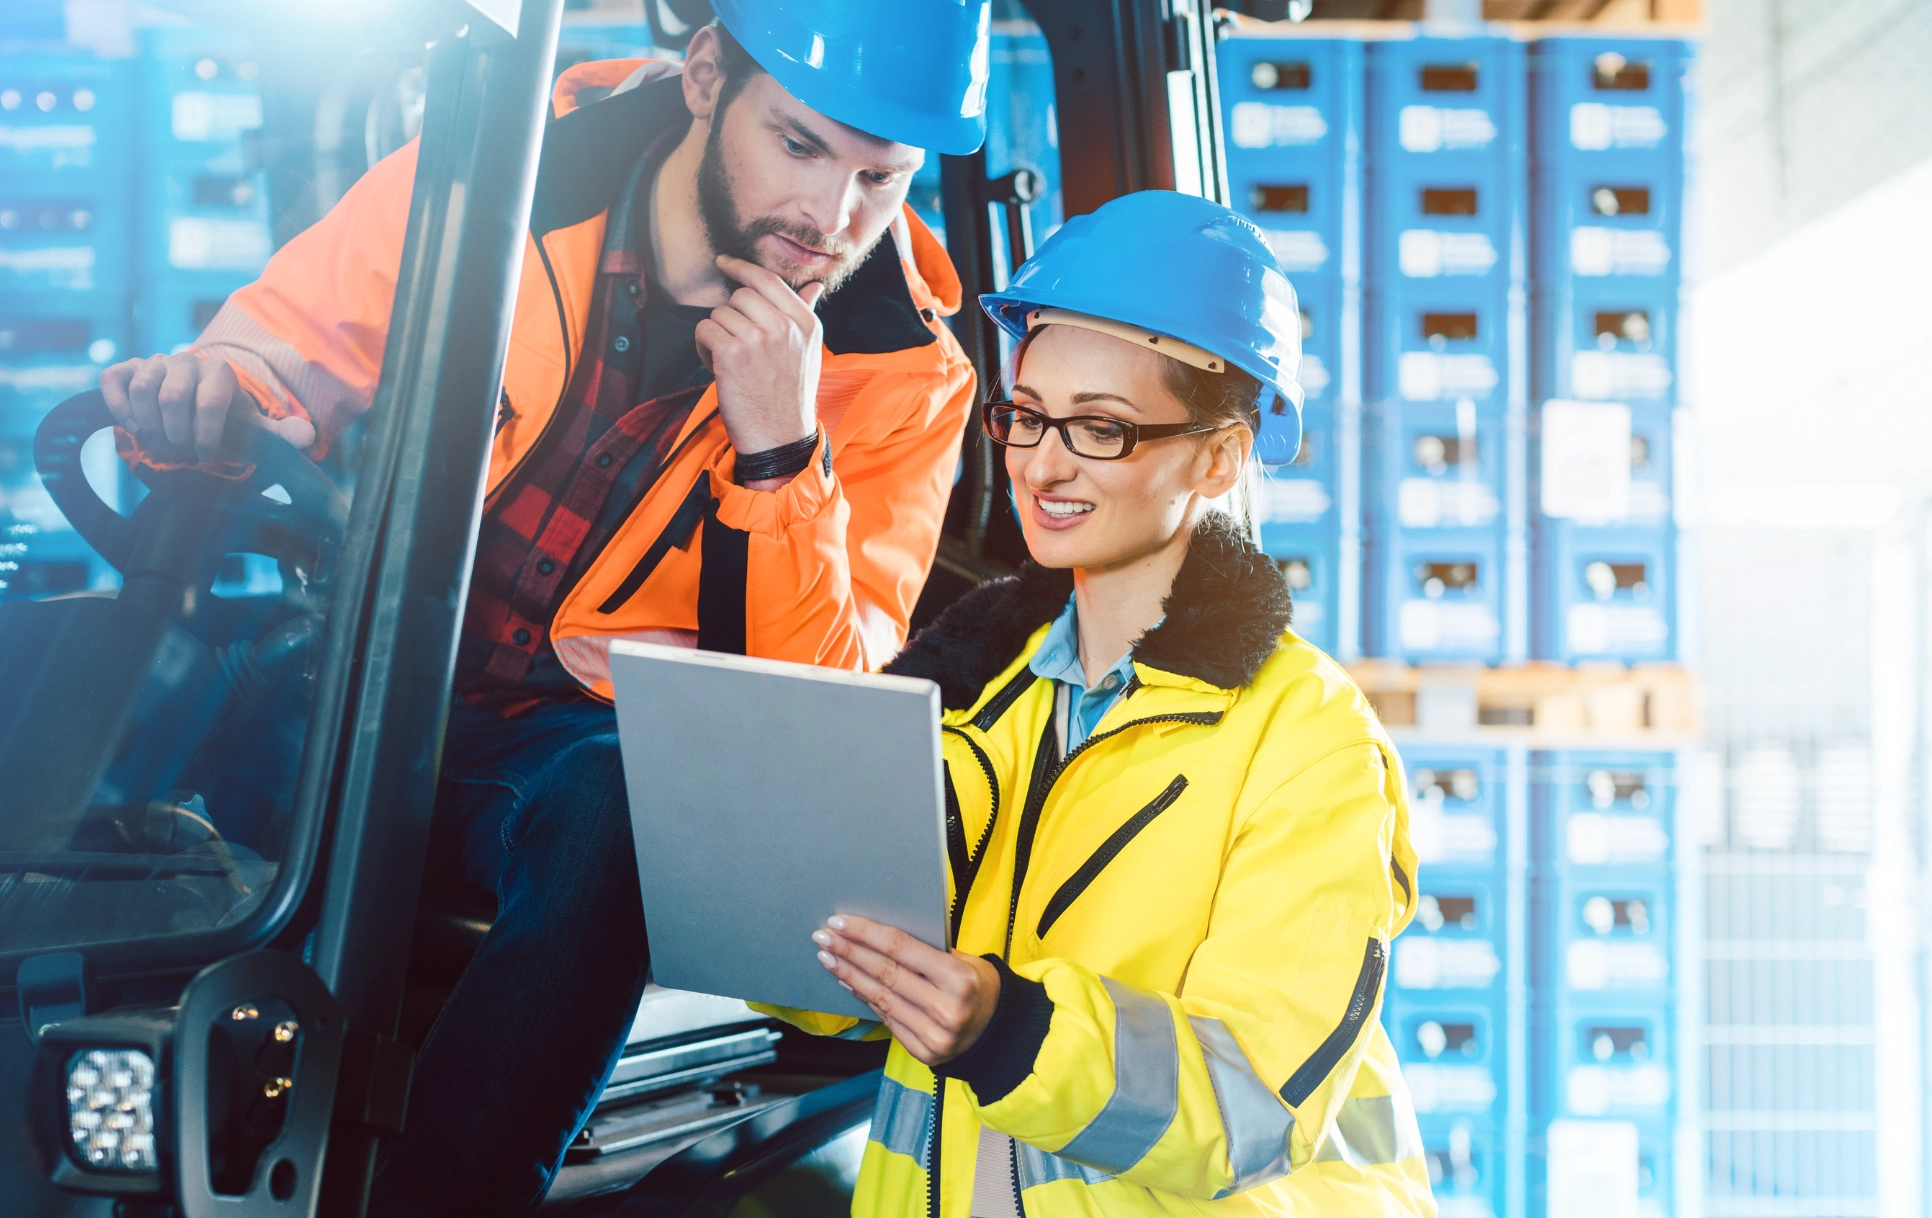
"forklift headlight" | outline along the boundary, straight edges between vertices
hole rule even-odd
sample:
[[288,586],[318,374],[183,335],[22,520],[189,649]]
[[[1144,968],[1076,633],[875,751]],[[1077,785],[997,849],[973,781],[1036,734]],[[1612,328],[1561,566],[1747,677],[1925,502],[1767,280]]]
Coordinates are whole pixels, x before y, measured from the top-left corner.
[[175,1011],[161,1007],[142,1007],[74,1018],[42,1028],[31,1090],[32,1126],[52,1183],[62,1188],[97,1195],[148,1197],[166,1194],[173,1186],[171,1071],[175,1042]]
[[154,1120],[156,1067],[151,1055],[139,1049],[98,1049],[75,1052],[67,1062],[66,1091],[68,1130],[74,1156],[93,1170],[152,1174],[159,1171]]

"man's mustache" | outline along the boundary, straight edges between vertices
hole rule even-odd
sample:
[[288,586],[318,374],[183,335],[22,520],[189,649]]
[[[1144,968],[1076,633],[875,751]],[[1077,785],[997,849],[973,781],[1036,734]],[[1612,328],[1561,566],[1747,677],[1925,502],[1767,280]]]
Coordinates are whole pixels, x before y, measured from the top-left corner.
[[828,238],[823,234],[774,216],[764,216],[744,226],[742,231],[747,245],[766,235],[779,235],[814,252],[829,255],[843,261],[848,260],[856,251],[856,243],[840,238]]

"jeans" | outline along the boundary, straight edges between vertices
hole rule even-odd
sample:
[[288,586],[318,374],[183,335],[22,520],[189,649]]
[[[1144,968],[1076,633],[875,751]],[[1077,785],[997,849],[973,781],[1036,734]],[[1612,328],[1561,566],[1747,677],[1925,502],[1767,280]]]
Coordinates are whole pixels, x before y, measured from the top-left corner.
[[459,702],[451,710],[436,811],[435,849],[456,851],[467,882],[497,894],[499,914],[423,1046],[412,1084],[404,1133],[377,1174],[368,1213],[374,1218],[521,1215],[534,1213],[621,1054],[645,985],[648,954],[614,710],[596,702],[545,704],[510,721]]

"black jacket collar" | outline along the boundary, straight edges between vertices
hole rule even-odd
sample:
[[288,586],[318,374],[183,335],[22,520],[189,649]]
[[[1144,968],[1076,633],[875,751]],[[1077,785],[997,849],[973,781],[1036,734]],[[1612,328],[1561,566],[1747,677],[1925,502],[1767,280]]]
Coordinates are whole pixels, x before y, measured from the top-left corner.
[[[675,123],[680,131],[691,121],[678,76],[670,76],[609,96],[549,121],[544,134],[529,227],[538,237],[588,220],[618,203],[629,174],[653,137]],[[888,233],[849,280],[818,306],[826,346],[833,354],[882,353],[928,345],[937,341],[912,297],[895,244]]]
[[[1137,662],[1226,689],[1246,687],[1275,649],[1291,618],[1291,594],[1278,568],[1227,518],[1215,512],[1198,524],[1164,607],[1166,619],[1140,639],[1132,654]],[[884,671],[937,681],[946,709],[965,709],[1015,659],[1034,631],[1062,613],[1073,586],[1071,571],[1043,568],[1029,560],[1017,575],[982,585],[954,604],[918,635]]]

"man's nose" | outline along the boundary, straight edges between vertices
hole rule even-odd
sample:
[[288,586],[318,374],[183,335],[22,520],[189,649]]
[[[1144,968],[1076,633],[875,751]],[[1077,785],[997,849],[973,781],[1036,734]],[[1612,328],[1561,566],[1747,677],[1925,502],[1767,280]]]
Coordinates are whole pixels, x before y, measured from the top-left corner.
[[844,232],[850,223],[859,201],[856,175],[841,174],[804,198],[802,204],[805,218],[809,225],[822,235],[829,238]]

